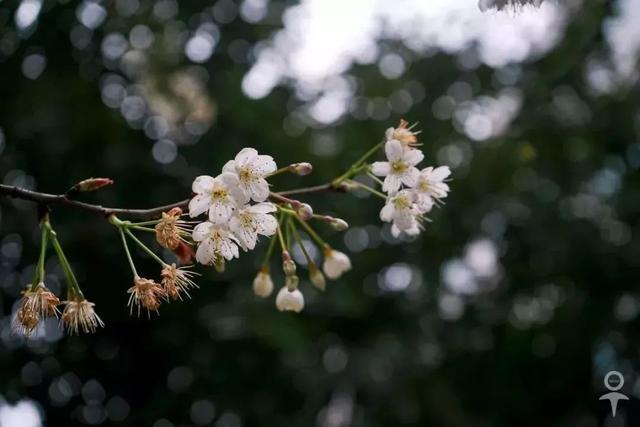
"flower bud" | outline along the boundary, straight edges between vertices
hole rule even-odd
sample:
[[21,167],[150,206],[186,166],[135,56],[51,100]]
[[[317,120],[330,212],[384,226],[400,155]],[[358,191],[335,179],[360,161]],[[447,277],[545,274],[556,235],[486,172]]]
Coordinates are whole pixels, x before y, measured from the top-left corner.
[[285,282],[285,286],[291,291],[297,289],[299,282],[299,278],[297,275],[293,274],[293,275],[286,276]]
[[351,261],[347,255],[339,251],[334,250],[330,246],[326,246],[324,249],[325,260],[323,266],[323,270],[327,277],[331,279],[336,279],[343,275],[342,274],[351,269]]
[[296,211],[298,215],[302,220],[306,221],[312,218],[313,216],[313,211],[312,207],[308,204],[304,203],[301,203],[297,209]]
[[311,164],[307,162],[302,162],[300,163],[295,163],[290,165],[289,167],[292,173],[294,173],[300,176],[304,176],[309,174],[312,172],[313,168]]
[[340,218],[331,218],[330,220],[330,224],[335,230],[340,231],[344,231],[348,229],[349,228],[349,224],[344,220]]
[[253,282],[253,290],[254,294],[260,297],[265,298],[270,296],[273,290],[274,285],[271,277],[267,269],[261,269],[258,273]]
[[284,272],[286,276],[290,276],[295,274],[296,272],[296,265],[294,261],[292,259],[288,251],[283,251],[282,255],[283,261],[283,265],[282,267]]
[[74,185],[71,189],[72,191],[85,192],[94,191],[99,189],[105,186],[113,184],[113,180],[109,178],[90,178],[81,181]]
[[313,285],[320,290],[324,291],[326,287],[326,280],[323,274],[318,267],[314,264],[309,264],[309,271],[310,279]]
[[304,299],[303,295],[300,291],[296,289],[291,291],[285,286],[280,289],[276,298],[276,307],[281,311],[289,311],[300,312],[304,307]]

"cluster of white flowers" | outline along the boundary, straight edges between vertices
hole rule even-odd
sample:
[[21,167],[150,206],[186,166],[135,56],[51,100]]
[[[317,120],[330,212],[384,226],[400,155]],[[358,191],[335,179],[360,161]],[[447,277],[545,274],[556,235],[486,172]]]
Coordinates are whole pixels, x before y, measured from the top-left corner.
[[423,152],[416,148],[417,144],[416,133],[411,131],[406,122],[402,121],[397,128],[389,128],[386,133],[386,140],[384,148],[387,160],[383,162],[374,162],[371,167],[371,171],[375,176],[384,177],[382,189],[387,195],[386,203],[380,212],[381,221],[392,223],[392,233],[396,238],[402,233],[409,235],[416,235],[421,232],[424,215],[430,211],[441,199],[446,198],[450,188],[445,182],[451,173],[448,166],[434,168],[430,167],[420,170],[416,167],[424,158]]
[[230,161],[225,164],[220,175],[213,177],[205,175],[199,176],[193,181],[192,188],[195,195],[189,204],[189,215],[193,218],[206,213],[209,219],[193,227],[192,238],[198,245],[195,258],[200,264],[223,266],[225,261],[239,257],[239,247],[245,251],[254,250],[259,235],[272,236],[276,233],[278,225],[276,218],[272,215],[277,209],[275,205],[266,201],[269,196],[269,185],[266,180],[267,176],[276,171],[277,167],[272,157],[267,155],[260,155],[254,148],[244,148]]

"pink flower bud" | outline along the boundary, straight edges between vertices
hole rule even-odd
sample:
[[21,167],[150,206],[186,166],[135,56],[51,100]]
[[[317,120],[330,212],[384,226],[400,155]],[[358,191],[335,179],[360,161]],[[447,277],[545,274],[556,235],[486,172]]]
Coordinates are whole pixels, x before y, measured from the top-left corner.
[[94,191],[106,186],[113,184],[113,180],[109,178],[90,178],[81,181],[73,186],[72,189],[73,190],[81,192],[85,192]]
[[296,174],[300,176],[304,176],[309,174],[312,172],[313,168],[311,164],[307,162],[302,162],[300,163],[295,163],[290,165],[289,167],[291,172]]

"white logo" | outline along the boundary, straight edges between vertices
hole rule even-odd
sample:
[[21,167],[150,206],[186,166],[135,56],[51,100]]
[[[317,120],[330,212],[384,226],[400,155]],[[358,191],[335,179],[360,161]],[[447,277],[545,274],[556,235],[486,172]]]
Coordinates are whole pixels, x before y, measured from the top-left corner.
[[[611,405],[612,414],[615,418],[617,408],[618,400],[629,400],[629,398],[623,394],[616,392],[623,387],[624,383],[624,377],[620,372],[616,371],[609,371],[604,378],[604,385],[610,392],[601,396],[598,400],[609,400]],[[613,383],[609,383],[612,378],[613,376]]]

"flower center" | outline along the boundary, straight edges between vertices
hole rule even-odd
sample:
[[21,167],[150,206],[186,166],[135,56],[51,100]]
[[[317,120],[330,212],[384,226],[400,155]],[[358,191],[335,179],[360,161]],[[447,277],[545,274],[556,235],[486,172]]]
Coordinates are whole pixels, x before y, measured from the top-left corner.
[[408,166],[406,162],[399,160],[401,161],[392,162],[391,164],[391,168],[394,174],[401,174],[405,172],[407,170]]
[[421,192],[428,192],[430,188],[430,185],[428,181],[426,180],[421,180],[418,185],[418,190]]
[[409,209],[411,206],[411,201],[406,197],[400,196],[402,197],[396,197],[393,201],[393,203],[396,209],[399,210]]
[[247,182],[252,180],[253,178],[253,174],[251,169],[247,167],[243,167],[238,171],[239,179],[242,181]]
[[227,198],[228,194],[228,192],[225,188],[221,187],[217,187],[213,189],[211,193],[211,197],[214,199],[223,199]]

